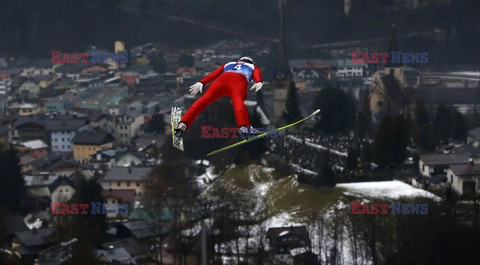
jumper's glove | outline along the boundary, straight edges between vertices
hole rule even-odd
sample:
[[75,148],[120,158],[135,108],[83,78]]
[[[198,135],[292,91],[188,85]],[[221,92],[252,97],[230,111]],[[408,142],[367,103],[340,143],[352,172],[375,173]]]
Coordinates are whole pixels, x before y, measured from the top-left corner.
[[262,82],[258,82],[254,84],[250,89],[251,90],[255,90],[255,92],[257,92],[262,88],[263,84]]
[[196,95],[198,92],[202,93],[203,85],[201,82],[196,82],[195,84],[191,85],[189,91],[192,95]]

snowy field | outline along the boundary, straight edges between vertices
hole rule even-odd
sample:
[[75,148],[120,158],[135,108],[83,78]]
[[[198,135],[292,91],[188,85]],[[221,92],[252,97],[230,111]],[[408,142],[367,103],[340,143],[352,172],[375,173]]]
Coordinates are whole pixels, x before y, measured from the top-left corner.
[[400,181],[395,180],[393,181],[365,182],[355,183],[351,183],[337,184],[336,187],[344,188],[348,191],[343,193],[347,195],[364,196],[378,198],[394,199],[419,197],[430,198],[435,200],[439,200],[439,197],[427,191],[413,187],[410,185]]

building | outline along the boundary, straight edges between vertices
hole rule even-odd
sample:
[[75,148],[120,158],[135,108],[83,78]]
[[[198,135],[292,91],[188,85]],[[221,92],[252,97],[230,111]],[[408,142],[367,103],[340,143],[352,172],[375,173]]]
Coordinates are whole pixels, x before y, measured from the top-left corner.
[[10,98],[6,95],[4,95],[0,94],[0,118],[6,117],[5,116],[7,107],[9,99]]
[[35,82],[39,87],[41,90],[45,89],[51,85],[56,82],[57,78],[55,74],[50,74],[46,75],[40,75],[32,77],[31,80]]
[[367,66],[365,63],[352,63],[352,62],[351,58],[348,58],[344,59],[339,59],[334,61],[334,73],[335,77],[342,79],[353,79],[366,76],[365,75],[365,70]]
[[22,116],[33,115],[37,114],[43,111],[39,104],[33,103],[25,103],[20,105],[18,109],[18,115]]
[[62,176],[63,177],[58,177],[53,183],[49,185],[50,195],[51,193],[50,197],[52,202],[60,202],[65,203],[70,201],[75,194],[75,190],[73,182],[66,177]]
[[12,84],[12,80],[9,73],[0,73],[0,95],[4,95],[11,91]]
[[50,60],[46,59],[40,59],[36,60],[33,60],[21,62],[21,69],[20,76],[25,77],[31,77],[36,76],[49,75],[55,73],[55,67],[51,62]]
[[68,119],[67,118],[48,120],[46,129],[50,134],[51,150],[54,152],[73,152],[73,143],[72,141],[75,136],[76,132],[83,128],[87,128],[86,127],[87,120],[82,118],[78,119],[72,117]]
[[37,261],[34,265],[60,265],[69,264],[71,259],[73,255],[73,251],[74,247],[78,240],[75,238],[71,240],[66,242],[62,242],[58,245],[55,245],[44,250],[39,253],[39,257]]
[[471,163],[466,164],[460,164],[450,165],[447,171],[447,179],[448,183],[450,183],[452,187],[458,194],[463,195],[470,196],[479,192],[480,190],[480,165]]
[[15,233],[13,238],[12,245],[12,249],[22,260],[26,264],[33,264],[34,259],[38,257],[40,252],[45,249],[55,244],[56,240],[56,237],[54,237],[55,228],[51,227],[47,227],[45,228],[35,229],[27,231],[19,232]]
[[64,176],[69,176],[80,170],[84,169],[85,167],[71,160],[71,154],[50,152],[45,158],[35,160],[30,162],[25,166],[29,167],[31,172],[35,174],[39,174],[43,172],[50,172],[53,174]]
[[5,215],[3,219],[4,220],[3,227],[4,230],[3,233],[4,238],[1,239],[3,239],[5,244],[9,244],[9,246],[12,242],[12,238],[15,233],[29,231],[29,229],[25,223],[25,222],[22,216],[18,214],[8,214],[10,215]]
[[120,152],[116,154],[116,156],[115,161],[116,159],[115,165],[124,167],[127,166],[134,166],[143,164],[146,158],[146,154],[142,152],[134,151],[123,151],[125,152]]
[[[389,58],[388,62],[384,65],[384,69],[377,72],[372,76],[372,86],[369,95],[369,103],[370,111],[372,114],[372,121],[377,124],[386,115],[396,115],[406,110],[404,108],[408,106],[413,92],[411,88],[416,87],[419,82],[419,71],[409,67],[407,69],[403,63],[393,61],[393,58]],[[400,50],[397,39],[397,34],[395,26],[393,24],[388,49],[389,53]]]
[[[158,235],[157,229],[152,222],[148,222],[143,220],[135,220],[133,221],[125,222],[120,224],[117,228],[117,236],[124,238],[131,238],[137,240],[147,240],[157,235]],[[164,225],[160,229],[162,233],[168,229]]]
[[102,73],[108,71],[109,65],[104,63],[94,63],[85,67],[81,70],[81,74],[86,75],[93,73]]
[[121,80],[129,86],[131,87],[136,85],[139,81],[139,75],[137,72],[131,71],[124,71],[121,76]]
[[57,83],[54,89],[61,90],[67,90],[78,87],[77,86],[77,85],[73,79],[69,77],[65,76],[61,78],[57,81]]
[[130,254],[123,247],[115,248],[112,247],[107,250],[103,250],[99,249],[96,250],[96,255],[101,264],[136,264],[136,263]]
[[36,103],[22,103],[20,104],[15,104],[9,107],[8,110],[10,114],[12,111],[20,116],[34,115],[38,114],[42,112],[42,109],[40,105]]
[[110,148],[112,149],[107,149],[97,152],[92,158],[89,162],[89,165],[96,169],[108,169],[115,165],[115,158],[118,151],[116,148]]
[[40,89],[40,88],[39,84],[31,80],[27,80],[21,84],[18,90],[18,94],[21,96],[23,96],[29,98],[35,98],[39,95]]
[[13,126],[14,129],[12,133],[11,137],[20,141],[41,140],[44,142],[48,142],[49,138],[46,130],[46,126],[47,120],[45,116],[41,115],[35,115],[31,116],[22,116],[18,118],[15,122]]
[[320,265],[319,258],[319,256],[307,248],[298,248],[290,251],[290,253],[293,259],[293,265]]
[[143,198],[144,194],[145,183],[147,178],[151,172],[153,168],[151,167],[116,167],[114,166],[107,172],[102,182],[103,187],[114,190],[123,190],[134,189],[136,193],[135,198],[137,200]]
[[48,153],[48,150],[49,146],[42,141],[40,140],[33,140],[24,142],[15,145],[16,150],[20,153],[25,155],[29,155],[35,159],[40,159],[46,157]]
[[[134,239],[132,238],[123,238],[125,239],[120,239],[112,241],[111,241],[101,244],[101,248],[107,250],[111,248],[111,247],[116,248],[122,247],[126,249],[135,259],[140,258],[144,258],[148,256],[150,252],[150,248],[149,244],[143,241]],[[164,264],[168,264],[166,263],[164,262]]]
[[108,109],[112,105],[117,105],[122,100],[128,96],[128,86],[120,86],[116,84],[107,84],[109,85],[102,84],[98,84],[98,87],[93,87],[89,90],[94,93],[89,92],[88,94],[80,94],[73,100],[76,108],[87,109],[100,110],[104,110]]
[[111,207],[119,207],[120,204],[127,204],[129,212],[133,207],[134,199],[135,201],[136,191],[133,189],[124,189],[126,190],[119,189],[111,190],[106,190],[102,193],[105,199],[105,203],[109,205],[108,210],[107,218],[115,220],[120,219],[128,219],[129,213],[123,214],[118,211],[111,211]]
[[305,226],[291,226],[289,227],[281,227],[269,228],[267,232],[267,237],[271,252],[278,255],[289,254],[291,250],[298,248],[311,248],[311,243],[308,232]]
[[473,129],[468,132],[467,142],[472,144],[475,147],[479,147],[480,145],[480,127],[476,127],[478,128]]
[[93,127],[94,128],[101,128],[107,123],[107,119],[108,115],[100,110],[86,109],[78,109],[74,111],[80,115],[84,115],[87,119],[89,121],[89,125]]
[[452,165],[469,164],[470,158],[463,154],[428,154],[426,155],[421,155],[419,159],[419,171],[421,176],[430,177],[440,174],[446,174],[448,168]]
[[114,138],[111,134],[101,131],[83,131],[76,133],[72,140],[73,146],[73,150],[74,160],[81,163],[87,163],[98,151],[110,148],[113,146]]
[[128,144],[133,137],[138,136],[140,131],[141,125],[145,123],[145,119],[143,114],[139,112],[129,112],[119,115],[114,115],[111,119],[111,125],[115,131],[115,138],[120,142],[124,144]]
[[369,98],[369,104],[370,110],[372,114],[372,120],[375,122],[380,122],[382,118],[386,115],[395,115],[399,113],[405,106],[407,102],[407,97],[404,91],[400,85],[398,81],[393,75],[389,74],[390,75],[384,75],[377,79],[375,78],[372,84],[374,88],[370,91]]
[[136,151],[130,151],[126,148],[121,147],[112,148],[100,151],[94,155],[92,159],[89,161],[89,165],[95,168],[100,169],[108,169],[114,166],[122,166],[120,167],[141,165],[145,161],[147,156],[144,152]]
[[332,75],[332,65],[329,61],[320,59],[296,59],[294,60],[290,60],[289,62],[293,76],[293,80],[297,89],[301,90],[322,87],[331,79]]

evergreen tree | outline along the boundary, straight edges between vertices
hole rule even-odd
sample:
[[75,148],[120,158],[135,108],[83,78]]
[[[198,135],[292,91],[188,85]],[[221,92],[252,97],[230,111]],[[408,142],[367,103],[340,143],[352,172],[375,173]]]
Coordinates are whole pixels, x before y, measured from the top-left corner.
[[152,115],[152,118],[149,123],[149,127],[148,132],[157,133],[165,133],[165,128],[166,124],[165,123],[163,114],[162,114],[157,113]]
[[415,120],[414,125],[411,131],[412,136],[414,141],[418,146],[427,150],[433,151],[436,145],[436,137],[434,136],[429,114],[425,106],[421,100],[415,100],[414,122]]
[[451,111],[448,107],[443,104],[442,104],[438,106],[436,110],[435,115],[433,122],[434,131],[440,141],[447,142],[451,134],[451,127],[452,123],[451,116]]
[[193,66],[194,62],[194,59],[192,55],[183,53],[180,57],[178,61],[178,65],[181,67],[189,67]]
[[356,169],[358,165],[358,161],[360,154],[360,150],[356,148],[352,148],[348,150],[347,160],[346,158],[345,166],[347,169],[352,170]]
[[437,107],[435,115],[433,122],[433,132],[435,133],[434,137],[440,141],[445,143],[452,139],[460,140],[461,141],[465,141],[468,133],[468,127],[465,119],[461,113],[457,110],[446,106],[442,104]]
[[103,189],[94,177],[88,180],[82,178],[77,185],[77,189],[73,201],[79,204],[87,204],[90,206],[87,210],[89,214],[72,215],[72,216],[67,225],[67,232],[70,236],[70,238],[77,237],[79,248],[83,245],[94,245],[99,243],[107,227],[106,218],[106,214],[90,214],[92,210],[92,204],[97,202],[104,203],[105,200],[102,194]]
[[403,116],[404,115],[398,115],[394,122],[394,135],[392,140],[393,142],[393,151],[394,149],[393,163],[398,164],[396,165],[403,163],[407,157],[408,154],[406,149],[409,143],[409,133],[408,129],[407,122]]
[[314,105],[316,109],[321,109],[321,118],[315,126],[315,128],[329,134],[342,133],[346,133],[355,125],[355,114],[356,110],[354,98],[338,87],[333,87],[332,85],[328,85],[325,89],[321,90],[317,96]]
[[374,150],[372,144],[371,144],[367,142],[362,146],[360,158],[363,165],[364,164],[369,163],[373,161],[374,157]]
[[419,128],[418,137],[417,135],[416,143],[421,147],[429,151],[434,151],[438,143],[438,135],[434,133],[433,127],[430,123]]
[[331,187],[335,187],[336,183],[336,177],[334,172],[330,164],[329,163],[325,163],[322,168],[321,171],[321,181],[320,185],[322,186]]
[[291,80],[289,87],[286,103],[285,109],[282,115],[282,117],[287,123],[291,123],[296,121],[302,118],[302,116],[300,110],[298,96],[296,87],[294,82],[292,81]]
[[152,69],[157,73],[163,73],[167,70],[166,63],[164,56],[165,55],[161,52],[157,52],[157,53],[152,54],[150,58],[150,62],[149,64]]
[[405,119],[400,114],[398,117],[394,118],[390,116],[385,116],[381,122],[374,139],[374,156],[375,162],[379,167],[383,168],[393,164],[399,164],[403,162],[407,155],[406,147],[408,146],[408,141],[409,137]]
[[11,149],[4,150],[0,149],[0,178],[1,182],[0,189],[0,206],[13,212],[17,212],[21,205],[25,190],[24,183],[17,153],[14,149],[10,148]]
[[[105,200],[102,194],[102,189],[95,176],[87,181],[83,176],[76,182],[76,193],[69,204],[71,205],[75,203],[80,204],[87,204],[88,208],[84,209],[89,213],[85,214],[63,215],[55,216],[55,220],[58,225],[57,228],[58,237],[62,240],[69,240],[76,237],[78,241],[73,248],[73,252],[71,261],[73,265],[92,264],[92,265],[99,264],[95,254],[94,246],[102,242],[107,228],[106,217],[100,207],[100,214],[92,214],[92,203],[103,204]],[[81,213],[82,208],[78,209]]]
[[457,140],[464,141],[466,140],[468,134],[468,130],[466,121],[464,117],[459,111],[455,110],[452,114],[452,124],[453,122],[452,131],[452,138],[453,138]]
[[370,133],[371,127],[370,121],[366,113],[362,111],[358,113],[357,118],[357,136],[360,137],[364,137]]
[[95,248],[93,244],[83,242],[79,242],[74,246],[70,265],[82,265],[87,264],[92,265],[96,265],[100,264],[100,263],[95,253]]
[[422,100],[419,99],[415,101],[415,121],[417,126],[422,126],[427,125],[430,121],[429,113],[428,112]]

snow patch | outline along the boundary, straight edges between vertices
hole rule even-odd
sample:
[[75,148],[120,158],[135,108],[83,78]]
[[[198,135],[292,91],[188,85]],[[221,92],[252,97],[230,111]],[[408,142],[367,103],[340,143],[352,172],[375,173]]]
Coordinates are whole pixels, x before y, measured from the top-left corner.
[[282,213],[277,215],[270,218],[264,222],[264,224],[267,229],[269,228],[276,227],[292,226],[296,226],[303,225],[295,222],[294,222],[292,217],[289,213],[285,212]]
[[35,229],[40,229],[42,226],[42,222],[43,222],[40,218],[36,218],[33,222],[29,223],[28,221],[32,218],[32,215],[28,214],[24,219],[24,221],[26,225],[30,230]]
[[390,199],[398,199],[402,197],[423,197],[432,199],[436,200],[440,200],[439,197],[427,191],[421,189],[415,188],[405,183],[400,181],[395,180],[393,181],[365,182],[355,183],[349,183],[337,184],[336,187],[344,188],[349,190],[343,194],[354,195],[361,195],[371,197],[380,197]]

